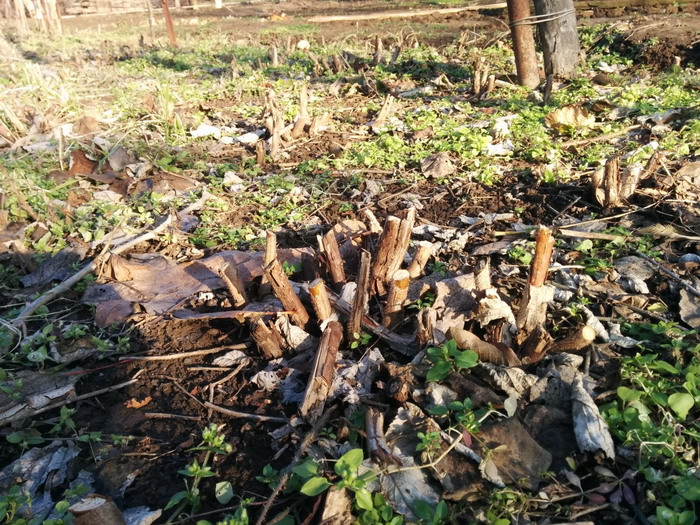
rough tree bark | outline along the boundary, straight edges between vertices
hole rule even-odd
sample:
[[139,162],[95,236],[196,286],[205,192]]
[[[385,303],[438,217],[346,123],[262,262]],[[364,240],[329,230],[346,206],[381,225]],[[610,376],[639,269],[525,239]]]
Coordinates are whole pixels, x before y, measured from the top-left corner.
[[537,15],[549,21],[538,24],[538,32],[543,51],[545,74],[557,78],[569,78],[575,75],[580,55],[580,44],[577,29],[576,15],[573,0],[534,0],[535,11]]

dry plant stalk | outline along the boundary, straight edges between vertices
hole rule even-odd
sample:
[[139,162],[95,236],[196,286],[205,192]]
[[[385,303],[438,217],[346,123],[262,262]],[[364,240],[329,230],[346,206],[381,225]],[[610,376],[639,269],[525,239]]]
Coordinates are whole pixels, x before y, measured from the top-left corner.
[[259,167],[264,168],[266,164],[266,148],[264,140],[259,140],[256,144],[255,150],[256,156],[256,163]]
[[403,321],[404,315],[404,311],[403,307],[407,297],[410,280],[410,276],[409,271],[401,269],[395,272],[392,277],[386,302],[383,313],[383,325],[389,328],[394,328]]
[[551,353],[576,352],[586,348],[595,340],[596,332],[591,326],[585,325],[560,341],[556,341],[547,347],[546,352]]
[[376,234],[381,234],[383,230],[377,219],[375,215],[369,208],[364,208],[363,212],[368,223],[368,227],[370,232]]
[[555,241],[551,229],[540,226],[536,236],[535,254],[530,267],[530,274],[523,293],[523,297],[516,321],[517,326],[521,333],[521,340],[523,340],[534,330],[537,325],[543,324],[546,320],[547,303],[552,300],[553,290],[549,287],[543,286],[546,280]]
[[68,510],[73,515],[73,523],[76,525],[127,525],[123,515],[112,499],[107,496],[96,494],[91,494],[86,496],[76,503],[70,506]]
[[264,273],[270,283],[275,294],[282,303],[285,309],[292,312],[290,315],[292,322],[296,325],[303,328],[309,322],[309,315],[298,297],[295,293],[287,276],[283,270],[279,260],[276,259],[265,267]]
[[383,61],[383,43],[381,37],[378,35],[376,35],[374,41],[374,48],[373,65],[380,65]]
[[228,262],[220,270],[220,275],[224,282],[232,298],[234,307],[238,307],[242,306],[248,302],[248,298],[245,290],[245,286],[240,276],[237,266]]
[[359,273],[356,282],[356,289],[351,312],[348,324],[348,340],[353,341],[359,339],[361,332],[362,318],[368,303],[370,279],[370,270],[371,258],[369,252],[363,250],[361,253]]
[[391,257],[388,263],[386,271],[385,280],[394,274],[401,266],[407,252],[416,216],[416,210],[412,207],[407,210],[405,218],[401,220],[397,237],[395,250],[391,253]]
[[310,119],[308,109],[308,92],[306,84],[303,84],[300,93],[299,112],[291,133],[293,139],[297,139],[304,135],[307,127],[310,123]]
[[377,290],[380,295],[384,293],[384,283],[386,279],[387,269],[392,258],[392,254],[396,248],[401,221],[398,217],[390,216],[386,219],[382,233],[380,237],[377,251],[375,255],[371,270],[372,288]]
[[392,454],[386,440],[383,429],[384,425],[384,416],[381,411],[373,407],[368,407],[365,416],[365,426],[367,437],[367,444],[371,456],[379,460],[381,465],[390,465],[388,464],[402,465],[401,460]]
[[471,350],[477,353],[481,361],[489,362],[493,364],[511,366],[518,366],[522,363],[511,349],[503,350],[496,346],[483,340],[471,332],[466,330],[455,328],[450,328],[450,334],[460,350]]
[[254,339],[263,357],[269,360],[278,358],[282,356],[281,337],[279,333],[273,324],[268,325],[260,319],[250,320],[249,326],[252,338]]
[[307,386],[302,404],[300,408],[300,414],[312,423],[316,421],[323,412],[324,406],[333,382],[337,352],[343,336],[342,326],[336,321],[330,321],[324,331],[321,338]]
[[374,132],[378,131],[382,127],[393,111],[394,104],[396,100],[391,94],[388,94],[379,112],[373,122],[371,123],[370,127]]
[[[266,246],[265,251],[264,266],[268,265],[277,258],[277,241],[275,233],[268,231],[266,233]],[[263,274],[260,287],[258,293],[258,297],[262,298],[268,295],[273,291],[265,275]]]
[[475,279],[475,290],[484,292],[492,287],[490,272],[491,269],[490,264],[490,259],[486,257],[478,260],[476,266],[474,275]]
[[278,67],[279,63],[278,50],[276,45],[272,45],[270,49],[270,53],[271,63],[272,67]]
[[332,315],[333,311],[325,284],[323,280],[317,277],[309,286],[309,292],[313,308],[319,321],[323,321],[327,319]]
[[548,332],[544,328],[542,324],[536,326],[534,330],[528,335],[521,348],[521,354],[523,363],[530,364],[538,362],[544,356],[547,351],[547,347],[551,344],[552,339]]
[[346,277],[344,269],[344,263],[340,253],[339,246],[334,231],[330,230],[322,239],[320,243],[321,250],[324,255],[327,266],[327,272],[331,278],[333,289],[339,291],[342,286],[346,281]]
[[413,279],[419,278],[433,252],[434,247],[432,243],[428,241],[420,241],[418,244],[412,260],[408,267],[409,277]]
[[593,193],[597,201],[604,207],[616,206],[619,202],[620,180],[620,159],[619,155],[615,155],[607,160],[603,170],[595,172],[592,179],[592,185]]

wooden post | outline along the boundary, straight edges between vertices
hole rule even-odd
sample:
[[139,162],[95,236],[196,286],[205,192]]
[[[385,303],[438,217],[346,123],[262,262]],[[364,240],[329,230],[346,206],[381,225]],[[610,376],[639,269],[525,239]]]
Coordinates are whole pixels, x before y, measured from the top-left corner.
[[361,333],[362,317],[364,316],[369,294],[368,295],[370,280],[370,266],[371,258],[369,252],[363,250],[361,254],[360,267],[356,283],[356,289],[351,312],[348,324],[348,340],[353,341],[358,339]]
[[239,307],[247,303],[248,299],[243,281],[240,277],[237,266],[227,262],[220,270],[220,275],[224,281],[232,297],[234,306]]
[[383,313],[383,325],[389,328],[395,328],[403,319],[403,307],[407,297],[410,280],[410,275],[408,270],[398,270],[393,274],[386,302]]
[[260,319],[254,319],[249,322],[251,336],[255,341],[263,357],[269,360],[281,357],[283,353],[280,344],[281,337],[274,326],[269,327]]
[[308,313],[294,291],[278,260],[276,259],[265,267],[264,272],[273,289],[275,294],[280,300],[284,306],[285,310],[292,311],[291,318],[293,323],[300,327],[304,327],[308,323],[309,319]]
[[576,16],[573,0],[534,0],[535,11],[540,18],[549,21],[538,23],[538,33],[543,52],[545,75],[557,78],[570,78],[576,74],[580,56],[580,44],[577,29]]
[[309,292],[313,308],[319,321],[323,321],[331,316],[333,311],[330,302],[325,283],[322,279],[318,278],[309,285]]
[[507,0],[507,4],[518,79],[518,83],[523,86],[530,88],[536,87],[540,81],[532,27],[529,23],[530,11],[529,0]]
[[173,47],[177,47],[177,43],[172,18],[169,7],[168,0],[161,0],[161,4],[163,9],[167,29],[169,37],[170,43]]

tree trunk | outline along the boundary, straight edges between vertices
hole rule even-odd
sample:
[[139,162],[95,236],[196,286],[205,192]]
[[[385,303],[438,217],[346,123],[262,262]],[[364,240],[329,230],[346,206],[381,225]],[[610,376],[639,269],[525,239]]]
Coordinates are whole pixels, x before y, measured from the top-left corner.
[[557,78],[569,78],[575,75],[579,61],[580,51],[580,46],[573,0],[534,0],[536,14],[550,21],[539,23],[539,36],[543,51],[545,74]]

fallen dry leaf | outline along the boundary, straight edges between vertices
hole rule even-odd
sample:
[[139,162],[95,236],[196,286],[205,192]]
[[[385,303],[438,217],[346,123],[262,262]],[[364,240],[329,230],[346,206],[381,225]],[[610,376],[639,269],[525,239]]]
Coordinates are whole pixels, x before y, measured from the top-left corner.
[[152,397],[147,395],[142,401],[138,401],[136,398],[132,398],[125,402],[124,405],[126,408],[137,409],[142,408],[147,405],[152,401]]
[[576,104],[572,104],[558,109],[551,112],[545,116],[545,124],[549,127],[554,129],[559,132],[565,132],[576,128],[585,127],[589,127],[595,123],[595,118],[584,108]]

